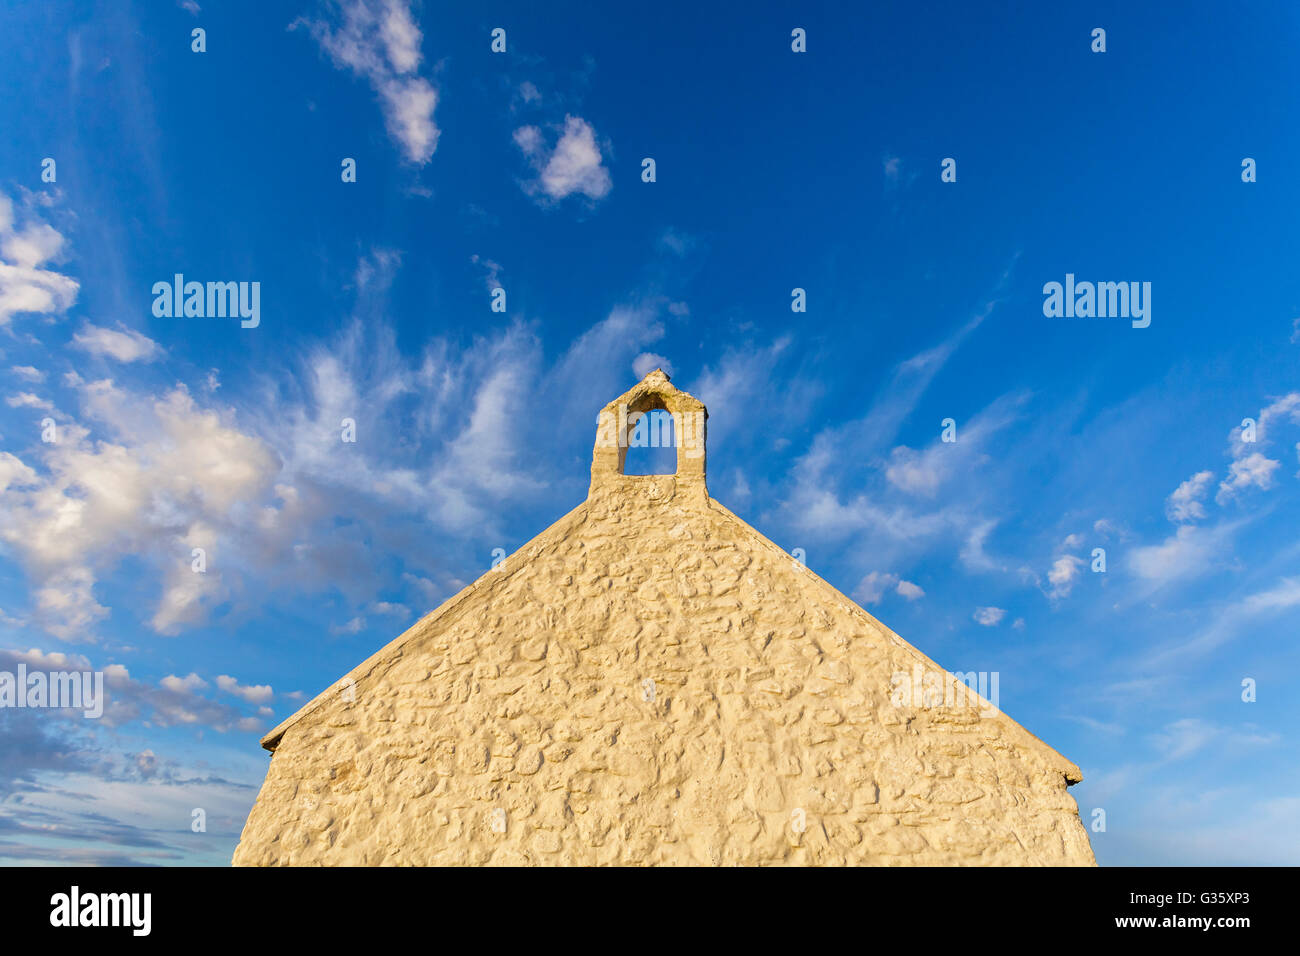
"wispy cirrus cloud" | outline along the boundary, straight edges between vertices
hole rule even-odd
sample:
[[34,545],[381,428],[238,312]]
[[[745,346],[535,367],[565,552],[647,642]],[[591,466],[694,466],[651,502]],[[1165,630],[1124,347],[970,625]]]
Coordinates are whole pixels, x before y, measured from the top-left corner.
[[1209,528],[1184,523],[1174,533],[1158,543],[1135,547],[1128,553],[1128,565],[1140,580],[1153,586],[1160,587],[1209,573],[1216,560],[1223,560],[1225,556],[1224,548],[1231,539],[1233,528],[1225,525]]
[[73,347],[92,354],[110,358],[123,363],[139,361],[149,362],[155,360],[163,353],[158,343],[140,333],[121,326],[117,329],[102,327],[86,322],[72,340]]
[[[481,540],[506,541],[501,514],[545,499],[554,480],[565,480],[581,495],[581,475],[554,476],[536,454],[535,396],[563,395],[545,434],[562,434],[575,455],[592,441],[594,412],[626,384],[627,370],[644,348],[663,335],[659,298],[614,307],[549,363],[534,329],[520,319],[465,346],[435,338],[414,354],[401,350],[383,312],[401,257],[387,249],[363,257],[356,271],[354,313],[335,338],[310,345],[283,374],[269,374],[239,401],[219,401],[214,390],[194,392],[181,385],[161,390],[126,379],[87,381],[74,372],[62,377],[62,397],[75,412],[60,424],[59,441],[0,455],[0,540],[26,569],[31,603],[27,615],[33,625],[68,642],[94,643],[115,610],[107,582],[126,554],[154,571],[156,602],[143,620],[154,633],[171,637],[212,623],[214,611],[229,615],[258,605],[274,582],[292,581],[296,595],[344,589],[350,604],[333,627],[340,634],[361,632],[369,614],[392,618],[404,607],[402,589],[375,600],[383,580],[373,554],[413,553],[410,538],[417,527],[459,548],[482,548]],[[410,599],[423,605],[463,583],[450,569],[455,561],[412,557],[407,570],[412,581],[438,580],[433,595],[411,584]],[[356,439],[343,439],[345,421]],[[375,439],[400,434],[401,442]]]
[[1278,579],[1272,586],[1227,600],[1209,614],[1207,619],[1187,638],[1164,643],[1144,658],[1143,666],[1150,668],[1166,668],[1175,663],[1202,656],[1241,636],[1248,628],[1288,612],[1300,609],[1300,577],[1291,576]]

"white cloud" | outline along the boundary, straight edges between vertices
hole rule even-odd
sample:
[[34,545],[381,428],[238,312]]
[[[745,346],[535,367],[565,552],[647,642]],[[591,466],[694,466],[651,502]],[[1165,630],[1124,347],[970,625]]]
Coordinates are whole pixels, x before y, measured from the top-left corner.
[[1252,486],[1267,490],[1272,485],[1274,472],[1280,467],[1280,462],[1268,458],[1260,452],[1254,452],[1230,463],[1228,476],[1220,484],[1215,500],[1222,504]]
[[12,366],[11,371],[25,380],[34,383],[42,383],[46,378],[45,373],[31,366]]
[[945,476],[943,453],[947,446],[936,446],[925,452],[918,452],[905,446],[892,449],[890,462],[885,471],[886,479],[896,487],[909,493],[932,496],[937,492]]
[[656,353],[648,352],[642,352],[633,361],[633,371],[638,380],[643,378],[651,372],[658,368],[671,378],[674,373],[672,363],[665,357]]
[[995,626],[1001,622],[1006,613],[1005,609],[994,607],[977,607],[972,618],[979,624],[988,627]]
[[[1257,437],[1258,441],[1266,441],[1270,436],[1271,426],[1279,420],[1288,420],[1294,424],[1300,424],[1300,392],[1291,392],[1277,399],[1261,410],[1258,420]],[[1235,429],[1234,434],[1239,438],[1241,429]],[[1239,447],[1244,446],[1241,442]]]
[[1200,749],[1217,734],[1216,728],[1199,719],[1189,718],[1168,724],[1163,733],[1154,736],[1154,740],[1167,760],[1176,760],[1190,755]]
[[683,257],[690,253],[698,244],[695,237],[670,227],[664,230],[658,241],[658,245],[679,257]]
[[1016,409],[1023,399],[1017,396],[1005,396],[998,399],[968,422],[963,423],[958,442],[944,442],[938,434],[924,450],[917,451],[903,445],[893,448],[884,474],[891,485],[910,494],[933,498],[943,483],[958,474],[968,481],[977,466],[983,463],[989,439],[1011,424],[1017,417]]
[[192,672],[183,678],[172,675],[166,676],[159,682],[160,686],[166,689],[178,692],[191,692],[206,688],[208,683],[196,674]]
[[1104,518],[1096,520],[1093,526],[1095,532],[1107,539],[1121,535],[1122,531],[1115,523],[1108,519]]
[[76,301],[79,285],[75,280],[51,270],[42,268],[42,264],[61,253],[64,242],[63,236],[49,225],[30,221],[21,231],[14,230],[14,206],[7,196],[0,193],[0,328],[8,325],[14,316],[20,314],[55,315],[65,313]]
[[1207,470],[1199,472],[1180,484],[1168,498],[1166,504],[1166,515],[1172,522],[1181,523],[1206,517],[1206,513],[1201,501],[1213,479],[1213,473]]
[[0,460],[0,466],[21,484],[0,502],[0,536],[23,561],[34,584],[37,618],[47,631],[66,640],[94,640],[93,627],[109,613],[94,597],[97,568],[115,563],[122,554],[136,554],[169,568],[154,626],[162,633],[174,633],[181,624],[199,621],[197,601],[217,583],[218,576],[195,574],[190,570],[191,551],[206,528],[228,526],[248,503],[267,492],[280,461],[265,444],[225,423],[217,412],[199,408],[187,392],[179,388],[161,397],[135,395],[107,382],[79,383],[85,421],[101,426],[108,438],[93,442],[82,425],[64,425],[59,442],[41,446],[45,469],[38,477],[21,461]]
[[1160,544],[1135,548],[1129,555],[1129,567],[1140,577],[1157,584],[1162,584],[1208,571],[1220,539],[1217,533],[1208,532],[1194,525],[1181,525],[1175,533]]
[[899,578],[896,574],[873,571],[862,578],[852,593],[852,597],[861,604],[876,604],[881,601],[886,591],[895,587],[899,582]]
[[93,354],[112,358],[120,362],[151,361],[161,355],[162,349],[156,342],[140,333],[121,326],[116,330],[95,326],[87,321],[72,340],[73,346]]
[[33,598],[38,621],[47,632],[63,640],[72,641],[86,640],[99,622],[109,616],[109,609],[99,604],[93,595],[94,575],[88,567],[71,566],[57,569],[43,575],[33,593]]
[[925,596],[924,590],[914,583],[904,580],[899,580],[896,590],[898,594],[909,601],[915,601]]
[[59,254],[64,244],[63,236],[47,224],[30,224],[20,232],[10,232],[0,237],[0,255],[20,267],[33,269]]
[[403,583],[413,588],[428,606],[433,606],[441,595],[437,585],[427,578],[404,571],[402,577]]
[[[589,454],[595,431],[593,410],[632,384],[628,369],[665,331],[657,313],[661,299],[617,307],[582,333],[552,365],[530,326],[514,322],[468,344],[433,339],[421,355],[401,350],[384,315],[398,256],[372,255],[359,267],[354,321],[342,334],[303,356],[289,356],[284,375],[268,375],[236,408],[179,387],[162,393],[73,375],[63,381],[80,407],[54,443],[0,459],[0,543],[22,563],[34,596],[31,607],[17,609],[33,625],[70,641],[93,642],[96,628],[110,614],[172,636],[264,599],[268,589],[302,594],[338,586],[350,602],[335,619],[357,629],[385,612],[367,604],[382,584],[371,550],[387,547],[410,555],[410,534],[434,532],[453,554],[488,540],[510,547],[501,516],[534,505],[559,481],[581,496],[581,475],[553,473],[557,461]],[[406,561],[408,604],[437,601],[458,589],[456,558],[413,554]],[[126,554],[148,569],[157,603],[141,610],[105,585]],[[340,443],[340,421],[356,419],[358,443]],[[207,550],[207,572],[199,575],[190,568],[194,546]],[[550,449],[557,440],[573,447],[539,454],[538,442]],[[555,396],[544,412],[538,412],[537,396]]]
[[439,93],[429,81],[415,74],[421,63],[422,33],[414,20],[408,4],[400,0],[345,0],[334,4],[334,24],[302,17],[290,27],[304,26],[336,65],[366,79],[379,97],[389,134],[401,145],[406,159],[418,165],[426,164],[435,152],[440,133],[433,120]]
[[142,778],[147,779],[154,777],[157,773],[158,769],[158,764],[157,755],[151,750],[145,750],[135,755],[136,765],[139,772]]
[[356,635],[366,628],[366,620],[362,617],[358,616],[351,619],[344,625],[337,625],[330,628],[332,634]]
[[598,409],[630,386],[625,371],[640,352],[664,336],[664,326],[657,316],[661,301],[651,300],[628,305],[619,305],[574,340],[543,383],[548,393],[565,396],[565,416],[574,421],[593,421],[591,409]]
[[[155,684],[131,678],[130,672],[119,663],[95,666],[80,654],[69,654],[32,649],[25,651],[0,649],[0,670],[12,670],[21,662],[31,669],[50,670],[101,671],[104,675],[104,713],[100,720],[91,722],[106,727],[116,728],[135,721],[146,721],[154,727],[207,726],[219,732],[234,730],[256,731],[264,725],[259,719],[243,717],[239,710],[203,695],[209,683],[193,672],[184,676],[169,674]],[[148,761],[148,750],[143,750],[147,769],[156,769],[158,762]]]
[[[12,669],[19,662],[45,670],[99,670],[103,672],[106,686],[106,706],[101,723],[108,727],[119,727],[134,720],[146,720],[155,726],[204,725],[223,732],[233,729],[256,730],[262,726],[260,719],[244,717],[234,708],[202,696],[210,684],[195,672],[182,676],[169,674],[154,684],[132,678],[126,666],[112,663],[95,668],[86,657],[58,652],[45,652],[34,648],[25,652],[0,648],[0,669]],[[261,696],[259,688],[247,688],[254,697]]]
[[525,155],[531,157],[541,152],[544,147],[544,139],[540,129],[535,126],[525,126],[516,129],[513,134],[514,141]]
[[997,524],[996,520],[989,519],[978,523],[970,529],[960,550],[959,557],[964,566],[972,570],[981,571],[995,571],[1002,570],[1004,566],[989,556],[985,550],[985,543]]
[[421,58],[420,46],[422,35],[414,20],[408,7],[398,0],[386,0],[380,22],[380,34],[383,40],[388,59],[395,71],[399,73],[410,73],[418,68]]
[[1183,759],[1199,751],[1212,742],[1218,741],[1226,748],[1237,751],[1244,747],[1274,743],[1279,739],[1278,735],[1238,731],[1213,725],[1199,718],[1185,718],[1167,724],[1160,733],[1152,735],[1152,741],[1162,753],[1165,762]]
[[1247,626],[1257,618],[1300,607],[1300,577],[1281,578],[1271,589],[1248,595],[1242,599],[1219,608],[1193,639],[1173,642],[1158,650],[1142,663],[1144,667],[1167,668],[1172,660],[1208,652],[1247,631]]
[[481,502],[484,493],[496,499],[534,493],[545,485],[528,472],[521,457],[520,424],[527,421],[532,394],[529,371],[532,357],[512,352],[518,342],[503,342],[502,362],[483,379],[474,392],[460,431],[445,447],[443,456],[429,486],[440,490],[434,509],[438,521],[445,526],[462,531],[473,525],[483,525],[490,517]]
[[752,499],[752,491],[743,470],[738,468],[733,471],[732,488],[730,494],[733,501],[743,506]]
[[1269,458],[1260,450],[1269,447],[1276,424],[1283,422],[1300,423],[1300,392],[1292,392],[1278,398],[1261,410],[1256,422],[1255,442],[1245,442],[1243,428],[1239,426],[1230,432],[1229,449],[1233,458],[1227,478],[1220,484],[1216,499],[1222,505],[1250,487],[1266,489],[1272,486],[1275,471],[1280,467],[1280,462]]
[[1054,600],[1068,596],[1083,567],[1084,562],[1078,557],[1071,555],[1062,555],[1055,560],[1048,572],[1048,580],[1051,587],[1048,593],[1049,597]]
[[58,652],[45,652],[37,648],[32,648],[25,652],[14,650],[0,650],[0,666],[7,667],[22,662],[32,669],[45,670],[91,670],[90,660],[81,655]]
[[402,253],[398,250],[383,248],[375,248],[368,254],[360,257],[354,275],[354,281],[359,292],[364,293],[383,292],[388,288],[402,262]]
[[1246,598],[1242,604],[1242,611],[1250,616],[1263,612],[1300,606],[1300,577],[1282,579],[1275,587],[1267,591],[1254,594]]
[[871,572],[864,577],[855,588],[852,595],[860,604],[877,604],[882,600],[886,592],[891,590],[909,601],[915,601],[925,596],[924,590],[914,583],[901,579],[897,574],[880,572]]
[[563,133],[553,150],[548,153],[542,132],[535,125],[516,128],[513,139],[537,173],[537,178],[524,186],[531,193],[541,192],[551,200],[560,200],[577,192],[593,200],[602,199],[612,187],[611,175],[602,164],[602,156],[592,126],[580,117],[566,115]]
[[205,564],[214,547],[216,540],[216,532],[201,519],[196,519],[184,534],[175,538],[174,554],[163,577],[164,588],[150,625],[157,633],[172,636],[178,634],[187,626],[200,624],[207,619],[207,609],[223,594],[221,573],[214,568],[200,571],[195,568],[195,549],[201,549]]
[[688,389],[708,407],[710,433],[728,433],[734,443],[758,422],[764,423],[756,437],[766,448],[772,448],[774,435],[785,432],[792,421],[802,415],[810,399],[810,393],[787,378],[783,389],[773,389],[770,384],[776,378],[778,365],[788,353],[793,338],[785,334],[765,346],[746,345],[739,348],[728,348],[715,365],[707,365]]
[[500,276],[503,270],[502,266],[493,260],[475,254],[470,257],[471,262],[483,268],[485,285],[489,292],[493,291],[501,286]]
[[250,703],[261,705],[269,703],[273,697],[272,688],[268,685],[242,685],[234,678],[228,675],[219,675],[216,679],[216,683],[219,689],[225,692],[241,698]]
[[12,408],[32,408],[49,411],[53,410],[53,406],[49,401],[27,392],[20,392],[6,398],[6,404]]
[[389,133],[403,145],[407,159],[412,163],[425,164],[435,152],[440,132],[433,122],[432,117],[438,101],[438,92],[426,79],[417,77],[392,79],[383,83],[379,89]]

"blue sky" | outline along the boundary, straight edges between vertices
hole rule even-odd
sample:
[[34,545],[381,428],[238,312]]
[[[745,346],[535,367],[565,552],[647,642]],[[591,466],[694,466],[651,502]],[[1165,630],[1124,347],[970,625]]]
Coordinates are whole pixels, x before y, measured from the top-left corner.
[[[1127,4],[1024,5],[1004,11],[751,4],[742,12],[682,3],[595,12],[580,4],[201,3],[47,3],[0,10],[0,649],[0,667],[89,667],[106,672],[111,702],[100,721],[49,711],[0,710],[0,862],[227,863],[268,762],[257,738],[320,690],[584,498],[597,409],[658,364],[709,407],[709,491],[948,669],[1000,672],[1001,708],[1084,769],[1074,794],[1087,824],[1104,808],[1107,830],[1089,834],[1103,865],[1300,862],[1296,683],[1300,678],[1300,284],[1295,267],[1297,10],[1287,3],[1140,11]],[[1043,285],[1081,280],[1151,282],[1151,323],[1045,317]],[[156,317],[151,287],[179,272],[191,280],[260,282],[260,320]],[[205,549],[208,572],[191,573],[192,548]],[[341,419],[356,420],[357,442],[340,441]],[[793,28],[807,30],[807,53],[791,51]],[[493,28],[506,29],[506,53],[490,51]],[[192,809],[205,809],[207,832],[191,832]],[[806,290],[807,312],[791,311],[792,289]],[[1091,52],[1093,28],[1106,29],[1106,52]]]

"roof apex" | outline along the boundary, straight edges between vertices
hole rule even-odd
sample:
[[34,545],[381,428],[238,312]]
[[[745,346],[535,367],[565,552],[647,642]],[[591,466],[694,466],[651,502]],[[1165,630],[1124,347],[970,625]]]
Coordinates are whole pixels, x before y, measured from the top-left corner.
[[630,410],[640,410],[636,406],[650,396],[657,396],[662,399],[670,411],[702,411],[707,417],[707,409],[703,403],[687,392],[673,385],[669,376],[662,368],[655,368],[641,379],[637,384],[605,405],[605,410],[614,410],[623,405]]

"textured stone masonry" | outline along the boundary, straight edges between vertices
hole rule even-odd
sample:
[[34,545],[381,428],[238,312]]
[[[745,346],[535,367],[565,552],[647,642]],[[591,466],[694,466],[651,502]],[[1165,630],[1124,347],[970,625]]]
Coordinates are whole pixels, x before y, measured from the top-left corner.
[[[588,500],[347,675],[264,738],[274,756],[232,861],[237,865],[794,864],[835,865],[1094,865],[1093,854],[1067,785],[1082,778],[1078,768],[1001,713],[984,717],[973,707],[907,707],[891,703],[891,675],[939,667],[706,494],[704,460],[680,457],[677,476],[623,476],[623,448],[596,445]],[[703,406],[656,371],[605,409],[703,411]]]

